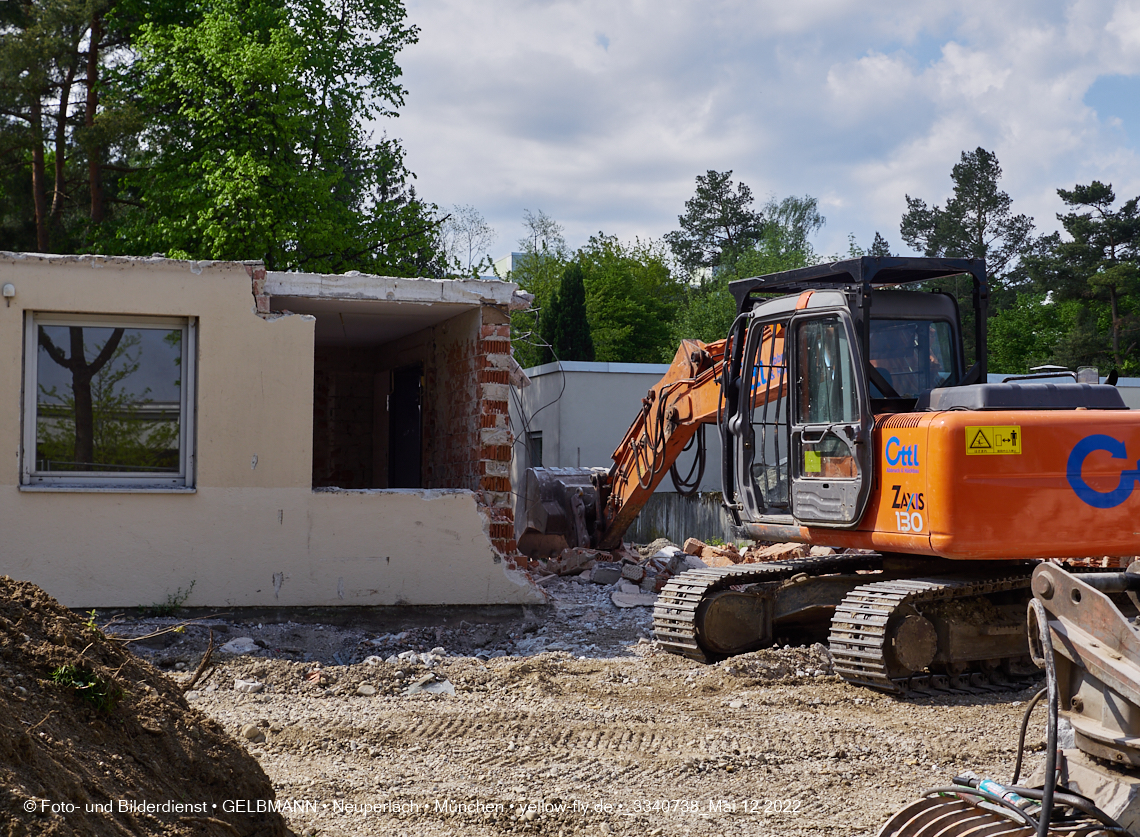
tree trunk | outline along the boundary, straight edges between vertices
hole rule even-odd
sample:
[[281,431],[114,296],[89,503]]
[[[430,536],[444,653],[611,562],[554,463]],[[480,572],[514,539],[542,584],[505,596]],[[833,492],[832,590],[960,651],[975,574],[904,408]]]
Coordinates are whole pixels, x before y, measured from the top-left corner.
[[1120,320],[1118,316],[1118,294],[1115,287],[1110,287],[1111,314],[1112,320],[1112,346],[1115,368],[1119,370],[1122,366],[1119,347],[1120,335]]
[[66,140],[67,116],[71,89],[74,79],[77,62],[73,62],[60,88],[59,107],[56,118],[55,143],[55,172],[52,202],[50,213],[50,224],[53,229],[58,224],[63,208],[66,153]]
[[[91,129],[94,125],[98,102],[98,55],[100,42],[102,35],[102,16],[97,14],[92,19],[90,27],[90,42],[87,61],[85,126]],[[91,223],[97,225],[103,222],[104,215],[104,199],[101,175],[101,148],[93,143],[88,150],[88,172],[90,199],[90,209]]]
[[47,222],[48,216],[45,177],[45,164],[43,142],[42,105],[38,95],[32,94],[30,125],[33,145],[32,152],[32,180],[38,252],[48,252]]

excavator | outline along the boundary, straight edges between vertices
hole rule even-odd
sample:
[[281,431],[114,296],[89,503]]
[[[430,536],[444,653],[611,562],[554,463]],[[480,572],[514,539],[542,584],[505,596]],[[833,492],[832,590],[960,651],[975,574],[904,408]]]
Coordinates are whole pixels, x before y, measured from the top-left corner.
[[[534,558],[571,547],[613,550],[668,470],[681,488],[695,484],[677,473],[678,456],[696,441],[698,466],[703,464],[702,428],[712,423],[720,430],[723,503],[738,533],[755,541],[794,542],[842,550],[836,554],[686,571],[668,580],[654,607],[654,631],[661,647],[698,661],[714,661],[770,645],[777,637],[826,638],[836,672],[850,682],[892,694],[999,689],[1033,672],[1025,617],[1033,569],[1044,560],[1123,558],[1139,553],[1140,461],[1140,417],[1126,408],[1111,374],[1103,385],[1095,370],[1050,370],[988,383],[986,329],[989,290],[984,259],[862,257],[731,282],[737,313],[727,337],[711,344],[685,339],[665,376],[651,389],[607,468],[534,468],[527,471],[516,520],[519,549]],[[972,330],[966,334],[954,289],[965,282],[972,288]]]

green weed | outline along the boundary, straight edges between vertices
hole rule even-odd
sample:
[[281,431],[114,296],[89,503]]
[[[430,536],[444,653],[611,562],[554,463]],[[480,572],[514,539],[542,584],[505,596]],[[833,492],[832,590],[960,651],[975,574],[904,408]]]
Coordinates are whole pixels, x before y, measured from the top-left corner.
[[56,684],[73,690],[84,700],[92,705],[98,712],[109,713],[115,708],[123,693],[121,688],[112,681],[107,680],[86,668],[73,665],[66,665],[53,670],[51,677]]

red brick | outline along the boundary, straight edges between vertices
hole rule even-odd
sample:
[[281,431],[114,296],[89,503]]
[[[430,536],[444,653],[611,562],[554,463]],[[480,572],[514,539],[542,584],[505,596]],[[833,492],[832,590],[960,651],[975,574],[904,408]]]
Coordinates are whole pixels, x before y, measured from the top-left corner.
[[479,379],[480,383],[492,383],[505,384],[509,383],[509,373],[505,370],[486,369],[479,372]]
[[507,445],[499,445],[495,446],[489,445],[485,445],[481,447],[480,455],[480,459],[501,462],[511,461],[511,448]]
[[482,413],[487,414],[497,414],[504,415],[508,413],[508,405],[506,401],[492,400],[486,400],[482,402]]
[[496,492],[509,492],[511,488],[509,479],[504,477],[490,476],[483,476],[480,480],[480,487],[485,490]]
[[510,350],[510,344],[509,340],[500,340],[484,339],[482,342],[481,351],[485,354],[509,354]]

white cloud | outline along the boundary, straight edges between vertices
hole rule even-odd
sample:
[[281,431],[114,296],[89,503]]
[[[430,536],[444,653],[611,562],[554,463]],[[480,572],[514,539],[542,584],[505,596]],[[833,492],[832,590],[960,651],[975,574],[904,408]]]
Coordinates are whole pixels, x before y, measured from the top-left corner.
[[519,236],[522,208],[542,209],[565,225],[571,245],[600,230],[624,237],[659,236],[673,228],[699,172],[730,169],[759,196],[810,193],[820,198],[829,222],[818,244],[825,253],[845,250],[849,231],[866,245],[878,229],[897,247],[905,193],[941,202],[950,190],[949,172],[963,150],[982,146],[998,154],[1015,207],[1050,229],[1060,205],[1054,189],[1095,178],[1112,181],[1122,196],[1140,193],[1137,143],[1082,102],[1091,84],[1102,74],[1140,74],[1140,2],[1005,2],[966,0],[953,6],[931,0],[869,4],[848,0],[736,2],[532,2],[505,0],[492,4],[411,0],[408,18],[422,28],[420,42],[400,57],[410,95],[399,119],[381,126],[403,140],[422,195],[442,205],[468,203],[477,206],[498,230],[503,251]]

